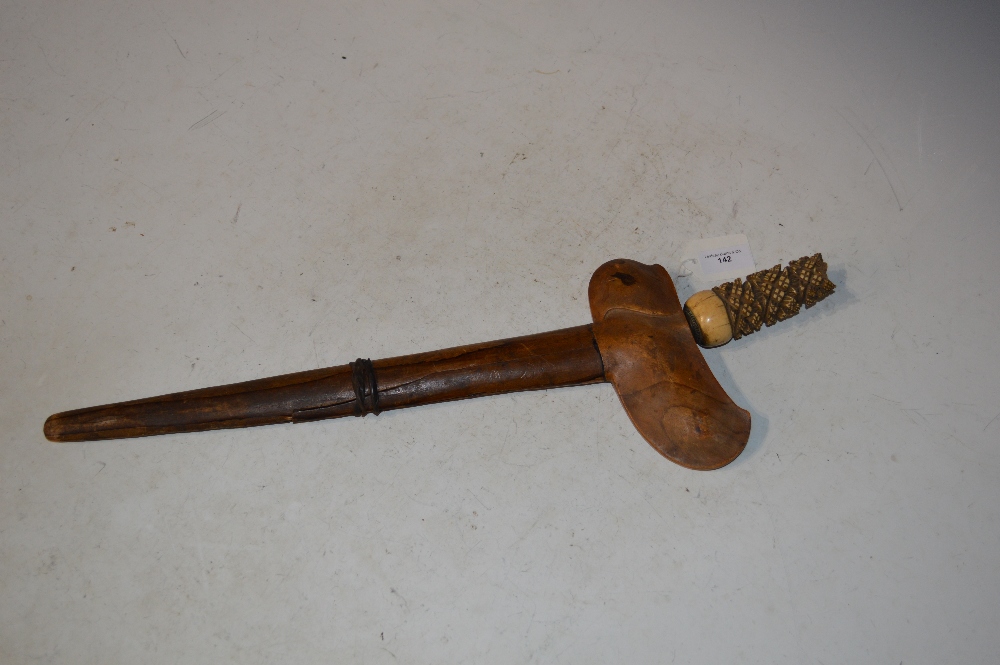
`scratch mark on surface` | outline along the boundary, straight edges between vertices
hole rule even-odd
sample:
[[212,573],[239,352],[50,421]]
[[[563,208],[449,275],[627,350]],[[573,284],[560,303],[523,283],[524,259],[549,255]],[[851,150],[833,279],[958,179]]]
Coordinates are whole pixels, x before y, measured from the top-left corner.
[[537,73],[545,75],[550,75],[555,74],[560,72],[562,70],[555,70],[550,72],[542,71],[537,69],[533,70]]
[[170,36],[178,51],[182,58],[186,60],[186,56],[175,38],[168,32],[168,36]]
[[476,494],[467,488],[466,491],[475,498],[476,501],[480,503],[487,511],[491,510]]
[[41,45],[41,41],[36,38],[36,43],[40,51],[42,52],[43,58],[47,66],[52,72],[61,77],[65,78],[65,73],[58,71],[51,63],[44,48]]
[[881,170],[897,203],[899,211],[903,211],[906,205],[902,201],[896,184],[886,168],[878,154],[872,147],[868,139],[847,117],[847,116],[838,109],[836,111],[840,116],[862,141],[865,146],[869,151]]
[[234,67],[242,62],[242,57],[240,57],[224,70],[213,79],[213,82],[216,81],[230,71]]
[[248,335],[243,331],[234,323],[232,325],[242,334],[246,337],[251,341],[255,343],[256,343],[254,339]]
[[189,127],[189,131],[195,130],[210,124],[226,113],[226,111],[213,110],[210,114],[206,116]]
[[994,418],[990,420],[988,424],[984,427],[983,432],[985,432],[999,417],[1000,419],[1000,413],[998,413]]
[[85,122],[96,112],[108,102],[120,88],[122,84],[120,84],[111,95],[107,95],[88,112],[81,117],[76,123],[68,138],[60,152],[60,157],[64,154],[66,150],[75,137],[76,133],[83,124]]
[[232,221],[233,224],[237,224],[239,215],[241,208],[241,202],[240,202],[237,207],[236,211],[231,221]]
[[404,610],[408,611],[408,601],[394,588],[390,588],[390,592],[400,598],[404,604]]
[[482,90],[467,90],[457,94],[447,94],[423,98],[428,101],[430,100],[447,99],[457,98],[466,95],[477,95],[489,92],[495,92],[495,90],[489,89]]
[[146,188],[158,196],[162,199],[163,195],[159,191],[138,178],[132,174],[124,171],[113,166],[113,170],[132,180],[133,180]]

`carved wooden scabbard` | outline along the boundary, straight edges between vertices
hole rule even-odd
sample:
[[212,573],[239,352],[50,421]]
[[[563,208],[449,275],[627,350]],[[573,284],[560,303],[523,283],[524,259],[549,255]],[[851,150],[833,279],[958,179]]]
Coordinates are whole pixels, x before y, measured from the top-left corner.
[[81,441],[122,438],[316,420],[352,416],[480,396],[599,382],[604,380],[603,366],[590,324],[539,334],[376,361],[361,359],[345,365],[65,412],[50,417],[44,427],[47,438],[57,441]]

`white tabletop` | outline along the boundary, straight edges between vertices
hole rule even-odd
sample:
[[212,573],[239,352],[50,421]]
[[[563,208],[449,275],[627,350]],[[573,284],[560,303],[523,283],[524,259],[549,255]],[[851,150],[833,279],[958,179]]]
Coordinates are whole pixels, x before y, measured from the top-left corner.
[[[987,663],[1000,661],[1000,363],[997,348],[1000,230],[1000,66],[997,9],[957,3],[886,8],[880,3],[599,2],[553,3],[370,2],[182,3],[89,0],[77,3],[6,2],[0,13],[0,660],[6,663]],[[617,256],[663,265],[675,277],[691,240],[746,233],[759,269],[821,251],[838,286],[833,297],[794,319],[704,355],[727,392],[754,417],[750,445],[734,464],[714,472],[689,471],[663,459],[636,433],[609,384],[503,396],[335,421],[85,444],[45,442],[41,423],[55,411],[589,323],[586,285],[594,268]],[[676,277],[682,300],[707,284]]]

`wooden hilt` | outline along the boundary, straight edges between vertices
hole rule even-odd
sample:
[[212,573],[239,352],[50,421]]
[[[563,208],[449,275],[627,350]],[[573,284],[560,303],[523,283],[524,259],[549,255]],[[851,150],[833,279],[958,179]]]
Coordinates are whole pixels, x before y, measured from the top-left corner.
[[809,308],[833,293],[835,286],[827,277],[827,265],[820,254],[792,261],[783,269],[779,265],[747,276],[745,281],[739,279],[696,293],[685,302],[684,311],[696,342],[704,348],[714,348],[758,331],[763,326],[769,326],[798,314],[802,306]]

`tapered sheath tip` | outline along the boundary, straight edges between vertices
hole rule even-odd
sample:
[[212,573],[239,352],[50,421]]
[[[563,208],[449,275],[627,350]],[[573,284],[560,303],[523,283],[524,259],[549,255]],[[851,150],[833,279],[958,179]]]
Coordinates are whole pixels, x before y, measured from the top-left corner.
[[43,431],[45,436],[49,441],[56,442],[60,442],[64,441],[61,435],[62,434],[59,422],[58,414],[54,414],[47,419],[44,424]]

